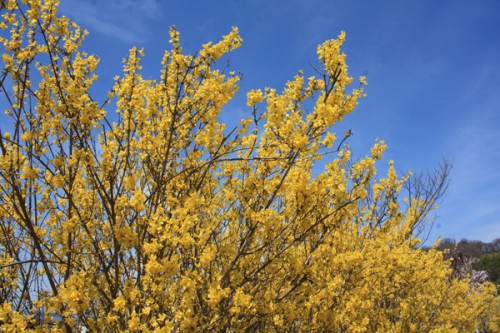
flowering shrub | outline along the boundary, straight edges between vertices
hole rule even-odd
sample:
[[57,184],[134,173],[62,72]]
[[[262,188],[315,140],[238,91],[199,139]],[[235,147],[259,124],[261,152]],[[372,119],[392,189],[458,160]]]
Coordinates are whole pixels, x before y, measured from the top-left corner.
[[383,141],[376,141],[366,157],[355,161],[347,144],[350,132],[338,138],[331,128],[355,109],[367,80],[363,77],[354,89],[341,48],[346,34],[318,46],[319,76],[306,78],[300,71],[281,92],[270,88],[248,92],[248,117],[231,131],[218,121],[218,114],[237,91],[239,76],[214,69],[215,61],[240,45],[242,41],[236,28],[218,42],[205,44],[196,55],[183,54],[176,29],[170,31],[171,48],[162,59],[163,69],[157,79],[144,79],[141,74],[142,51],[133,47],[124,62],[123,75],[116,78],[107,100],[100,103],[90,93],[99,59],[79,50],[87,32],[57,13],[57,0],[1,0],[2,104],[11,122],[0,127],[0,330],[7,332],[28,331],[173,332],[183,331],[370,332],[466,332],[490,320],[497,289],[490,283],[472,289],[467,279],[452,279],[452,269],[438,250],[420,251],[417,233],[445,187],[439,177],[400,200],[402,187],[412,181],[408,176],[398,177],[392,161],[385,176],[377,175],[376,165],[386,147]]

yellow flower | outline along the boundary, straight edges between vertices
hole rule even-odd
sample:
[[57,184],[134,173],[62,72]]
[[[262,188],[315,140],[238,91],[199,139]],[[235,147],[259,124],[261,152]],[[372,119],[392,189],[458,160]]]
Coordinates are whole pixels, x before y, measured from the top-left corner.
[[247,93],[247,104],[249,107],[253,107],[256,106],[254,105],[263,101],[263,95],[261,90],[259,89],[257,90],[251,90],[251,91]]
[[127,305],[127,304],[126,300],[122,297],[118,297],[113,300],[114,310],[119,312],[120,311],[125,309]]

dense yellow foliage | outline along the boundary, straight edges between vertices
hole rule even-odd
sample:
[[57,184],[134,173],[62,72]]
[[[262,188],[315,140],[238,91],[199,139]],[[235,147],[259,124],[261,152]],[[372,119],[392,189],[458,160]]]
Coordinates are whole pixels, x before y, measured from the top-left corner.
[[[238,75],[214,69],[213,62],[242,43],[236,28],[219,42],[206,44],[195,56],[183,54],[176,29],[170,29],[171,49],[163,56],[161,78],[145,80],[141,75],[141,50],[133,48],[124,62],[124,75],[117,77],[106,102],[101,105],[90,95],[99,59],[78,50],[86,33],[68,19],[57,15],[57,0],[1,0],[2,107],[13,121],[0,127],[0,330],[6,332],[87,330],[105,332],[238,331],[317,332],[472,332],[475,328],[498,325],[491,317],[499,307],[495,287],[489,284],[473,289],[467,280],[452,279],[450,266],[437,250],[421,251],[416,229],[436,203],[432,196],[412,195],[403,202],[399,194],[408,177],[399,178],[391,161],[386,176],[377,176],[375,166],[386,146],[377,140],[368,156],[354,162],[346,142],[350,133],[336,137],[331,129],[356,107],[366,81],[361,77],[356,88],[349,88],[352,83],[341,48],[345,34],[318,46],[319,77],[305,78],[301,72],[280,92],[271,88],[248,92],[249,117],[231,131],[218,121],[219,112],[238,90]],[[315,167],[321,159],[325,168]]]

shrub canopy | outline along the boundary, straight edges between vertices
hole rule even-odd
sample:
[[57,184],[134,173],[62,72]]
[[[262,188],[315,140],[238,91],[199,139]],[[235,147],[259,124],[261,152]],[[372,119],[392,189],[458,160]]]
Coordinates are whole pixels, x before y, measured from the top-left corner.
[[[378,140],[365,158],[353,161],[347,141],[350,131],[337,136],[331,129],[356,107],[366,81],[362,77],[354,89],[341,48],[345,33],[317,47],[320,68],[316,77],[306,78],[300,71],[281,92],[270,88],[248,92],[248,117],[231,129],[218,121],[218,114],[237,91],[239,76],[213,67],[219,57],[240,46],[241,39],[236,28],[216,43],[205,44],[196,55],[183,54],[176,29],[170,29],[170,47],[161,61],[163,68],[157,80],[141,77],[141,50],[132,48],[105,102],[91,96],[99,58],[79,50],[87,32],[57,13],[57,0],[1,0],[2,105],[10,121],[0,126],[0,330],[5,331],[75,331],[131,332],[214,331],[463,332],[494,323],[490,317],[498,303],[493,284],[470,288],[468,279],[452,279],[450,265],[437,250],[420,251],[418,233],[446,186],[447,165],[429,178],[398,177],[391,161],[386,177],[376,175],[376,165],[386,146]],[[405,184],[413,184],[404,200],[399,193]]]

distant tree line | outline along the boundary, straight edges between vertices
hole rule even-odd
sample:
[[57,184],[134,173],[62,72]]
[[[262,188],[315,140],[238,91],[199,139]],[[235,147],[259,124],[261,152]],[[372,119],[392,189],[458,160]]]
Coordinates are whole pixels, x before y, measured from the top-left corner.
[[489,280],[497,285],[500,285],[500,238],[497,238],[490,242],[484,242],[477,240],[473,240],[463,239],[458,242],[454,239],[450,238],[444,238],[437,247],[437,249],[443,251],[445,259],[453,259],[453,266],[455,270],[461,269],[465,262],[472,262],[472,269],[476,271],[482,271],[486,272]]
[[444,238],[440,243],[437,248],[442,251],[447,249],[451,251],[444,257],[448,258],[454,255],[458,254],[469,257],[479,258],[486,254],[495,253],[500,252],[500,237],[495,239],[491,242],[483,242],[479,240],[473,240],[463,239],[458,242],[454,239],[450,238]]

